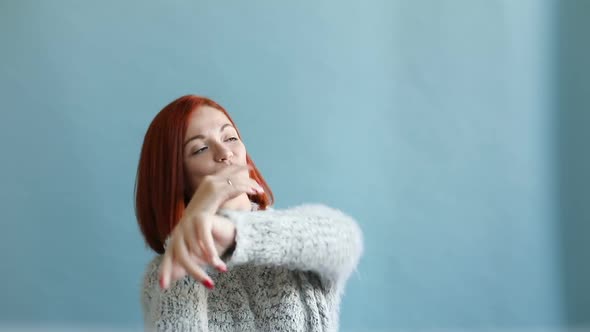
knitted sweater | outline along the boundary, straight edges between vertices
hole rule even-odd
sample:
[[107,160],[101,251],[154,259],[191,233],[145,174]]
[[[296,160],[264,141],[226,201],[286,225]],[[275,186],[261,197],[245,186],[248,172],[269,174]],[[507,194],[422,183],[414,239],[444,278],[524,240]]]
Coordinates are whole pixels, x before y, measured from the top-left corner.
[[141,297],[146,330],[169,331],[338,331],[340,301],[347,279],[355,269],[363,250],[362,233],[354,220],[340,211],[321,205],[302,205],[297,207],[283,210],[245,211],[223,210],[219,213],[234,222],[236,227],[236,246],[232,256],[226,259],[229,272],[221,273],[209,268],[206,270],[216,284],[215,289],[209,290],[189,276],[177,281],[164,291],[159,287],[158,272],[162,256],[155,257],[147,266]]

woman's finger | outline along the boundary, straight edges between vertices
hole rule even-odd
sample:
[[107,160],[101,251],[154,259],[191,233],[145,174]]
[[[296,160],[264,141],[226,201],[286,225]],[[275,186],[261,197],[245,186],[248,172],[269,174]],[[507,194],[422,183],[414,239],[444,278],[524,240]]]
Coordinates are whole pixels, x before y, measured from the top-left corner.
[[203,257],[206,262],[220,271],[225,272],[228,270],[225,264],[219,257],[215,244],[212,233],[212,227],[211,229],[205,230],[202,234],[200,243],[203,251]]
[[170,283],[172,272],[172,251],[168,249],[164,255],[162,262],[160,266],[159,278],[160,280],[160,287],[163,289],[169,288],[168,287]]
[[264,189],[254,180],[250,178],[246,179],[236,179],[235,181],[230,179],[232,182],[228,189],[231,190],[231,196],[236,196],[244,192],[250,194],[263,193]]
[[174,265],[173,263],[171,277],[172,282],[176,281],[185,277],[187,274],[186,270],[180,265],[180,264],[176,263]]
[[218,256],[214,240],[212,234],[212,229],[211,220],[204,216],[202,216],[194,221],[194,231],[188,230],[187,233],[195,236],[187,236],[188,247],[190,253],[199,256],[199,258],[207,264],[216,268],[220,271],[225,272],[227,269],[225,265]]
[[[173,263],[172,270],[172,278],[171,276],[172,281],[176,281],[183,278],[188,275],[187,271],[179,264],[177,263]],[[201,259],[198,254],[192,253],[194,252],[189,252],[190,259],[195,263],[199,265],[200,266],[207,266],[206,262]]]
[[200,282],[208,288],[211,289],[214,287],[213,281],[209,277],[203,270],[203,269],[190,259],[190,255],[185,245],[177,245],[178,255],[174,257],[190,275],[194,278],[199,282]]
[[248,178],[247,181],[250,186],[258,192],[260,193],[264,193],[264,190],[262,186],[256,181],[254,179]]
[[249,169],[247,165],[237,165],[233,164],[223,168],[214,175],[227,178],[240,172],[246,171],[250,170]]
[[249,193],[253,190],[254,193],[258,192],[261,193],[265,191],[258,182],[251,178],[239,177],[235,176],[233,177],[229,177],[225,179],[220,179],[221,184],[217,186],[222,188],[221,189],[229,192],[233,196],[244,192]]
[[202,251],[201,247],[199,243],[202,232],[203,234],[202,228],[206,228],[206,226],[201,225],[201,221],[196,220],[192,222],[192,227],[184,227],[183,231],[185,242],[188,249],[189,254],[199,257],[202,256]]
[[190,259],[194,261],[194,262],[200,266],[206,266],[207,264],[201,257],[200,253],[197,253],[189,252]]

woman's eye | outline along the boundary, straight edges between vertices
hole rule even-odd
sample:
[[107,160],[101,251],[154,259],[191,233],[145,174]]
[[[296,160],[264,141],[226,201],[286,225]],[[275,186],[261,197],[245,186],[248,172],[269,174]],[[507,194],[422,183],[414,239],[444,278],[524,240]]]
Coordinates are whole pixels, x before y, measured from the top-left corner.
[[203,152],[207,149],[207,147],[203,147],[193,152],[192,154],[195,155],[199,154]]
[[231,137],[226,140],[227,141],[236,141],[239,139],[236,137]]

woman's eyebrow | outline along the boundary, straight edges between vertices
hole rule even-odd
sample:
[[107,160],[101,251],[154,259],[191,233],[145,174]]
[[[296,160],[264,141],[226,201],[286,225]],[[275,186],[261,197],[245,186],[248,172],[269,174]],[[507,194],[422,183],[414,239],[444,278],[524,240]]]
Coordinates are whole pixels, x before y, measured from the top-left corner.
[[[190,142],[197,139],[203,139],[206,137],[203,135],[199,134],[194,136],[193,136],[186,141],[183,145],[184,148],[189,142]],[[229,123],[225,123],[227,124],[222,125],[220,129],[220,132],[222,132],[225,128],[229,126],[230,127],[234,127]]]

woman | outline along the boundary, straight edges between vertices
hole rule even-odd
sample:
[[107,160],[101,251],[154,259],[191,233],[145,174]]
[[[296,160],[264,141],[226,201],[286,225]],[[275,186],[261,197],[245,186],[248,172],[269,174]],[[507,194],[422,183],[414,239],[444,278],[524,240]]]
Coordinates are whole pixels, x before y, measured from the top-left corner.
[[346,281],[358,263],[362,250],[362,234],[354,220],[341,212],[321,205],[305,205],[283,210],[272,210],[273,197],[272,192],[249,156],[233,121],[222,107],[210,99],[187,94],[167,105],[155,118],[146,133],[139,163],[136,186],[136,214],[140,228],[147,243],[158,255],[148,265],[143,283],[142,302],[146,329],[162,331],[337,331],[340,300]]

